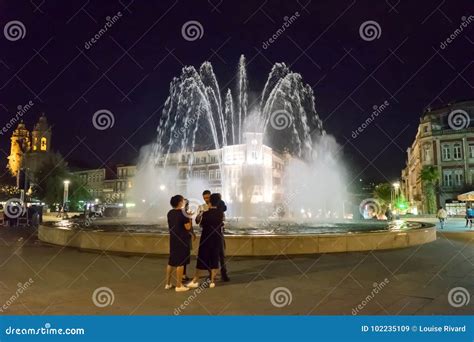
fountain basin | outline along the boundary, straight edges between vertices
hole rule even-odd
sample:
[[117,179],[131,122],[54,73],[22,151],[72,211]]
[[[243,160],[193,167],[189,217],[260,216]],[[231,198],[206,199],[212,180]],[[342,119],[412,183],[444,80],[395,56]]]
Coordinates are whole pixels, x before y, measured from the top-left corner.
[[[401,230],[378,230],[366,232],[326,233],[308,233],[274,234],[261,235],[255,234],[238,234],[226,235],[226,256],[266,256],[312,254],[323,253],[364,251],[403,248],[428,243],[436,240],[436,228],[432,225],[417,223],[410,223],[414,227]],[[169,255],[169,235],[164,232],[160,233],[142,232],[122,230],[123,231],[85,230],[62,226],[51,226],[41,225],[39,229],[38,236],[41,241],[56,245],[72,247],[89,250],[146,255]],[[198,241],[195,241],[193,251],[193,255],[197,252]]]

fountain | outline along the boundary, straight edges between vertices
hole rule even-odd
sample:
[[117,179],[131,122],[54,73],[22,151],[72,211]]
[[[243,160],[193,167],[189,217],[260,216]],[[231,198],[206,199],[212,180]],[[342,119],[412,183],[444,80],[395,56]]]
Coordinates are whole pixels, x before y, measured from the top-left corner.
[[[193,66],[184,67],[180,76],[173,79],[170,85],[170,94],[165,104],[158,128],[156,141],[142,150],[139,167],[134,184],[135,202],[158,207],[151,211],[163,215],[163,204],[172,195],[178,193],[199,201],[202,190],[207,188],[220,193],[229,205],[230,216],[247,218],[257,216],[266,217],[283,205],[285,214],[290,217],[300,216],[300,210],[308,217],[331,218],[343,218],[342,206],[345,196],[343,168],[340,163],[337,144],[334,139],[326,134],[315,108],[313,89],[302,81],[302,75],[291,71],[284,63],[276,63],[268,76],[265,86],[258,97],[251,99],[246,67],[245,56],[240,56],[236,78],[236,90],[227,89],[223,99],[217,79],[210,62],[203,62],[198,72]],[[215,160],[206,165],[205,179],[193,171],[201,169],[203,151]],[[220,176],[219,182],[214,182],[207,172],[215,168]]]
[[340,149],[334,138],[325,133],[315,107],[313,89],[303,82],[301,75],[293,72],[283,63],[275,63],[259,96],[253,96],[247,76],[245,57],[241,56],[238,65],[235,90],[226,89],[224,97],[210,62],[204,62],[198,70],[191,66],[184,67],[180,76],[171,80],[169,96],[165,102],[155,142],[142,148],[131,197],[137,206],[127,219],[97,219],[86,227],[81,220],[39,227],[39,239],[50,243],[89,249],[150,254],[167,254],[169,246],[166,219],[170,196],[181,193],[190,200],[191,209],[202,203],[201,194],[204,189],[221,193],[228,206],[226,225],[227,255],[261,255],[304,254],[398,248],[430,242],[436,239],[436,229],[421,223],[368,221],[358,222],[345,220],[343,204],[347,197],[345,175],[341,160]]

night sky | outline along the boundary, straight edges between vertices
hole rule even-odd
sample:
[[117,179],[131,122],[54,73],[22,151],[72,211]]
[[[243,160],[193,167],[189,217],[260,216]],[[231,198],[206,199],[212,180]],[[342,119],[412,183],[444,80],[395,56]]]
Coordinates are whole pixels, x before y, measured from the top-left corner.
[[[53,126],[52,148],[64,155],[72,167],[111,167],[117,163],[135,163],[140,147],[153,141],[172,77],[179,75],[184,64],[198,66],[206,60],[211,61],[224,94],[226,83],[235,88],[235,74],[239,55],[244,54],[247,58],[251,101],[261,90],[274,62],[285,62],[294,71],[302,74],[304,81],[313,87],[316,98],[316,107],[327,133],[334,135],[343,148],[344,157],[352,177],[383,181],[398,178],[405,161],[406,149],[413,141],[421,113],[428,106],[436,107],[457,100],[473,98],[474,19],[444,50],[440,46],[470,15],[474,15],[472,1],[335,1],[300,0],[296,1],[70,1],[13,0],[0,2],[0,119],[2,128],[10,119],[18,106],[33,101],[35,106],[22,117],[30,129],[43,110]],[[92,123],[93,114],[100,109],[108,109],[115,118],[114,126],[106,130],[97,130]],[[14,19],[24,24],[26,33],[23,39],[7,40],[3,28]],[[203,27],[202,38],[192,41],[184,39],[181,28],[188,21],[197,21]],[[386,102],[390,105],[355,139],[352,133],[370,116],[373,106]],[[103,36],[87,50],[85,45],[107,22],[106,17],[119,13],[123,14]],[[358,29],[366,21],[375,21],[380,27],[379,38],[361,37]],[[263,45],[296,11],[299,17],[272,43],[265,49]],[[0,137],[3,165],[9,150],[11,129]]]

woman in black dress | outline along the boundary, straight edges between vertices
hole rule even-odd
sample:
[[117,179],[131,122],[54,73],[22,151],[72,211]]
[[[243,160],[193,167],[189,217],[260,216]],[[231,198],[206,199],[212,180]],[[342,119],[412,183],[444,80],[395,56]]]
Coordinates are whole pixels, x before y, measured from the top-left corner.
[[190,257],[191,236],[190,231],[192,228],[192,221],[184,213],[185,199],[180,195],[176,195],[171,198],[170,203],[173,208],[169,211],[167,215],[170,237],[170,251],[169,260],[166,272],[166,282],[165,289],[172,289],[171,280],[172,271],[176,269],[176,283],[175,292],[183,292],[189,290],[189,288],[184,286],[182,282],[184,266],[189,263]]
[[211,270],[211,278],[209,288],[215,288],[215,278],[219,268],[219,256],[221,245],[221,237],[220,235],[223,223],[224,216],[222,210],[216,208],[220,201],[220,197],[217,193],[210,196],[210,205],[209,210],[203,213],[201,223],[202,231],[200,240],[196,270],[196,273],[193,279],[186,287],[197,288],[199,285],[199,278],[201,274],[206,271]]

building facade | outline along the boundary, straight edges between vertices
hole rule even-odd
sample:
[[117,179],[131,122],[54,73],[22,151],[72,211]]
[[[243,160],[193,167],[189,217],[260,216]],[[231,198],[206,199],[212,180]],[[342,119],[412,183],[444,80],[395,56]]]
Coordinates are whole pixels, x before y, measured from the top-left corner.
[[406,166],[401,175],[401,190],[410,204],[412,212],[427,213],[427,199],[423,189],[423,183],[421,177],[421,171],[424,166],[434,166],[439,174],[439,179],[435,188],[437,205],[446,206],[450,213],[462,215],[465,209],[465,204],[458,201],[457,196],[474,188],[474,126],[470,124],[474,116],[474,101],[463,101],[454,103],[435,109],[428,109],[423,113],[414,142],[407,150]]
[[219,149],[179,153],[172,153],[158,161],[158,166],[165,164],[169,167],[178,169],[177,191],[185,193],[191,181],[201,180],[213,192],[221,193],[228,203],[232,203],[235,209],[244,204],[252,205],[260,203],[277,203],[283,199],[283,177],[284,167],[289,156],[275,152],[269,147],[263,144],[263,134],[248,132],[244,134],[244,144],[225,146]]
[[[243,144],[228,146],[217,149],[201,151],[172,153],[157,160],[157,169],[163,168],[164,165],[175,172],[176,176],[166,180],[157,178],[154,184],[150,184],[146,192],[152,194],[152,188],[171,190],[185,194],[195,184],[215,192],[221,193],[226,202],[233,204],[234,210],[246,210],[240,206],[246,205],[253,206],[259,203],[280,203],[283,199],[283,174],[289,155],[277,153],[263,143],[263,136],[259,133],[245,133]],[[133,165],[118,165],[114,177],[106,179],[106,169],[86,170],[75,172],[95,195],[93,196],[109,203],[122,203],[135,200],[131,195],[134,189],[134,178],[137,173],[137,167]]]
[[22,120],[14,131],[11,137],[11,141],[10,154],[8,158],[8,168],[12,176],[17,177],[21,169],[28,169],[33,171],[39,168],[42,162],[50,151],[51,149],[51,138],[52,132],[46,117],[43,113],[31,132],[26,127],[26,126]]
[[90,193],[93,198],[102,199],[104,194],[104,183],[106,176],[106,172],[105,168],[98,168],[100,169],[85,170],[81,170],[72,172],[72,174],[76,175],[86,186]]

